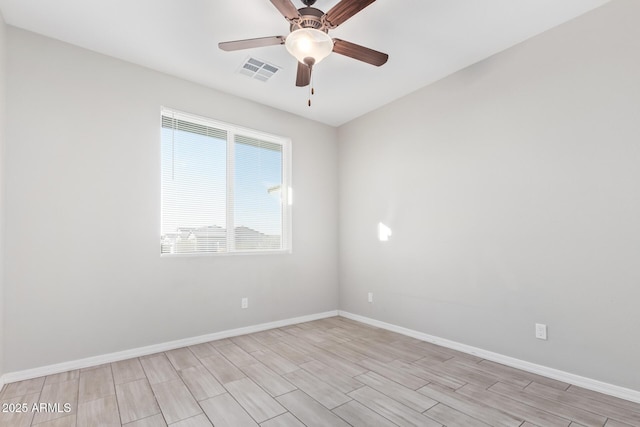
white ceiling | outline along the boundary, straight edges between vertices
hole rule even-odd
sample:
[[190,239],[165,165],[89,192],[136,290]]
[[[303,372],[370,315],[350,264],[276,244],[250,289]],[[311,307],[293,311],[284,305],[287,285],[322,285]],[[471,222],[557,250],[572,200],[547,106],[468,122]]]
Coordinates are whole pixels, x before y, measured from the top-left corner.
[[[379,68],[336,54],[331,55],[314,69],[315,94],[312,107],[307,107],[308,89],[295,87],[296,63],[282,45],[234,52],[223,52],[216,47],[222,41],[288,34],[288,24],[268,0],[0,0],[0,9],[9,24],[179,77],[324,123],[337,126],[599,6],[609,0],[378,0],[329,34],[387,53],[391,56],[388,63]],[[237,73],[238,68],[249,55],[283,68],[266,83]],[[318,0],[314,6],[327,12],[339,0]],[[292,0],[297,7],[302,7],[300,0]]]

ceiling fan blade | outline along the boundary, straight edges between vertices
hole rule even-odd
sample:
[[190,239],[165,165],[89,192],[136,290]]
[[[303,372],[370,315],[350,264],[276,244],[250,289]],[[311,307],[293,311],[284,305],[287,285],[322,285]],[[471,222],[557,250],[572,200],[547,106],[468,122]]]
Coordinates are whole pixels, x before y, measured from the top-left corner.
[[298,61],[296,82],[296,86],[301,87],[307,86],[310,84],[311,76],[311,71],[310,67]]
[[300,16],[300,15],[296,7],[292,4],[291,0],[270,0],[271,2],[288,21],[292,20]]
[[331,27],[334,28],[340,25],[365,8],[374,2],[376,0],[343,0],[330,10],[327,12],[325,16]]
[[333,52],[353,58],[376,66],[380,66],[386,63],[389,56],[387,54],[371,49],[346,41],[339,39],[333,39],[334,43]]
[[245,49],[269,46],[276,45],[280,45],[285,43],[285,36],[273,36],[269,37],[266,37],[232,41],[218,43],[219,48],[225,51],[233,51]]

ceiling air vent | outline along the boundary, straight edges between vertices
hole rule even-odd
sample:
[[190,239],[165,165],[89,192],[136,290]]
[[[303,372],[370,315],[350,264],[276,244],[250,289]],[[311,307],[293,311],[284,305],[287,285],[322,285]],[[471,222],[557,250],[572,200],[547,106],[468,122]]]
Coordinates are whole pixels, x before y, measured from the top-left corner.
[[246,60],[238,70],[239,73],[258,80],[265,82],[269,80],[280,68],[276,66],[254,58],[250,57],[246,59]]

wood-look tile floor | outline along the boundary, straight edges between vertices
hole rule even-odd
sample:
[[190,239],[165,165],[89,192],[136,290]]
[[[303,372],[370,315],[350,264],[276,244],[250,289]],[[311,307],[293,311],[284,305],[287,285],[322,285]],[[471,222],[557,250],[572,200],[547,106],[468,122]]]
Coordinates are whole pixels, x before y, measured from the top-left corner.
[[[5,385],[0,397],[2,407],[10,409],[12,404],[27,404],[27,413],[0,413],[0,426],[77,427],[110,426],[144,427],[255,426],[271,427],[322,426],[503,426],[507,427],[588,426],[611,427],[640,426],[640,405],[580,388],[340,317],[325,319],[202,344],[138,358]],[[30,410],[37,403],[58,404],[40,412]]]

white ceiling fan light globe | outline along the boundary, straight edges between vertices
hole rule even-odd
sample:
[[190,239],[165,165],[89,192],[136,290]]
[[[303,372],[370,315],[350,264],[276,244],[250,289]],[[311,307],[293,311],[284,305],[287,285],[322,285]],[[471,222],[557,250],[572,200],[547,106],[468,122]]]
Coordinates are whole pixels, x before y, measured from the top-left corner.
[[318,63],[329,55],[333,49],[333,39],[326,33],[317,29],[303,28],[294,31],[288,35],[285,42],[285,46],[289,53],[297,59],[300,63],[305,63],[305,58],[314,58],[314,64]]

